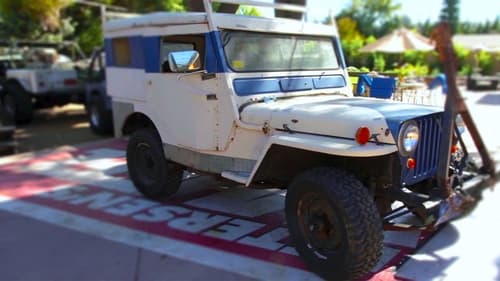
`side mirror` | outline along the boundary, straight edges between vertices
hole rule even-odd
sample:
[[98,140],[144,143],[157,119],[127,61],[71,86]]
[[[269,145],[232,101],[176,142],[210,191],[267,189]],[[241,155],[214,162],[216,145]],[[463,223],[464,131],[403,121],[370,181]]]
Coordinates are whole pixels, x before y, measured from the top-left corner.
[[169,53],[168,58],[168,62],[171,72],[187,72],[199,70],[201,67],[200,56],[198,52],[193,50],[189,50],[187,51],[178,51]]

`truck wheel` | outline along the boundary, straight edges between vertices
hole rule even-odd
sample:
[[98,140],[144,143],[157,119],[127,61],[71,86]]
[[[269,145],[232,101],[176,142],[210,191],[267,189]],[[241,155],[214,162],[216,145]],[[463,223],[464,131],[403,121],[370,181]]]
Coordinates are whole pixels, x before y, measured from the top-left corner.
[[31,98],[27,92],[17,83],[7,83],[7,92],[3,99],[3,108],[7,116],[18,124],[26,124],[32,121],[33,115],[33,106]]
[[160,138],[154,130],[150,128],[143,128],[133,133],[129,140],[126,153],[129,176],[139,192],[140,192],[146,197],[153,200],[163,200],[174,194],[179,188],[182,181],[183,171],[182,166],[168,161],[165,157]]
[[15,112],[16,112],[15,108],[16,108],[14,96],[10,93],[6,93],[2,98],[2,120],[3,124],[6,124],[11,125],[15,124]]
[[93,132],[97,134],[102,135],[111,134],[113,130],[112,116],[111,111],[106,109],[104,101],[100,96],[92,95],[87,103],[87,115],[90,126]]
[[383,232],[381,219],[372,197],[364,186],[357,179],[347,172],[331,168],[315,168],[301,174],[293,180],[288,189],[285,202],[286,219],[291,237],[298,252],[310,269],[323,278],[330,280],[350,280],[362,277],[370,271],[377,263],[381,255],[383,247]]

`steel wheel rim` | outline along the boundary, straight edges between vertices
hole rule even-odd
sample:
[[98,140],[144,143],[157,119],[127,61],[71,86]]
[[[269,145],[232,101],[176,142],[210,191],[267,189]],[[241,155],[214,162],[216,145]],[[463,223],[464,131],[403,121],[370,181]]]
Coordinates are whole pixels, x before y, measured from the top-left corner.
[[322,194],[314,193],[308,193],[299,201],[297,211],[297,218],[299,227],[305,239],[305,242],[308,248],[320,259],[327,259],[329,255],[331,255],[339,251],[342,246],[342,232],[338,218],[335,215],[335,211],[329,200],[325,198]]
[[159,171],[159,165],[158,160],[152,152],[149,143],[142,142],[137,144],[136,149],[138,166],[138,176],[140,179],[140,181],[147,185],[151,185],[155,183]]

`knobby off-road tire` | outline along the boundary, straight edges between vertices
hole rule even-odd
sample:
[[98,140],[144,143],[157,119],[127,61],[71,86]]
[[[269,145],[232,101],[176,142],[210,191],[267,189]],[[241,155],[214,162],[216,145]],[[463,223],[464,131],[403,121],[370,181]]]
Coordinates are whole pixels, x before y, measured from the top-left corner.
[[86,107],[87,113],[87,117],[91,128],[93,132],[99,135],[107,135],[112,133],[113,129],[113,123],[111,111],[106,109],[105,102],[103,98],[97,95],[94,95],[90,97]]
[[291,237],[298,252],[310,269],[323,278],[330,280],[352,280],[366,275],[377,263],[381,255],[383,247],[383,231],[381,219],[372,197],[362,183],[350,174],[344,171],[332,168],[314,168],[299,175],[294,179],[288,189],[285,202],[286,218]]
[[146,197],[153,200],[163,200],[174,194],[178,190],[182,180],[183,170],[180,165],[170,162],[165,157],[161,141],[156,131],[150,128],[144,128],[133,133],[129,140],[126,153],[129,176],[139,192],[140,192]]
[[30,95],[26,92],[22,86],[17,83],[11,82],[7,84],[7,92],[3,98],[2,103],[3,109],[8,118],[12,120],[18,124],[26,124],[32,121],[33,117],[33,104]]

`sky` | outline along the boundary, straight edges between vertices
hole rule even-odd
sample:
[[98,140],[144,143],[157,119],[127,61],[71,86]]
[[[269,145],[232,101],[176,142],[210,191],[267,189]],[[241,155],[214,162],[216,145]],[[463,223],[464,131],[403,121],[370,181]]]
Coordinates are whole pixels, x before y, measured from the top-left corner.
[[[495,0],[460,0],[460,20],[462,21],[483,22],[487,20],[493,21],[498,16],[500,16],[500,3]],[[409,16],[413,23],[423,22],[428,19],[434,22],[438,20],[443,1],[441,0],[396,0],[393,2],[402,4],[401,14]],[[341,10],[349,5],[350,0],[307,0],[314,13],[317,10],[323,11],[323,14],[327,15],[330,10],[335,16]],[[326,16],[321,16],[319,17],[323,18]]]

